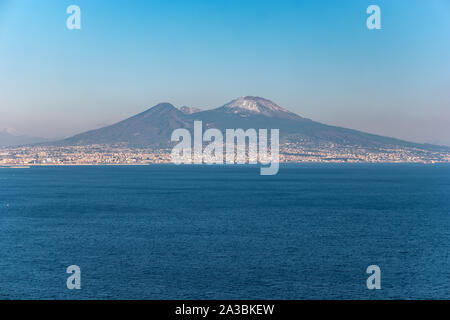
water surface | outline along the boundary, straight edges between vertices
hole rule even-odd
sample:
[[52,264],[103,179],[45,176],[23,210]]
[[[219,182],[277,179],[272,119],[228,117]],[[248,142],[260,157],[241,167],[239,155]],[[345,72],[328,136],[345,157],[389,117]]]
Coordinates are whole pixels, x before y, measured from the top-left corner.
[[[320,164],[282,166],[277,176],[259,176],[259,167],[217,166],[174,166],[170,165],[81,167],[35,167],[27,169],[0,169],[0,299],[341,299],[450,299],[450,165]],[[382,290],[367,290],[365,269],[372,264],[379,265],[382,271]],[[82,274],[82,290],[66,289],[66,267],[73,264],[80,265]]]

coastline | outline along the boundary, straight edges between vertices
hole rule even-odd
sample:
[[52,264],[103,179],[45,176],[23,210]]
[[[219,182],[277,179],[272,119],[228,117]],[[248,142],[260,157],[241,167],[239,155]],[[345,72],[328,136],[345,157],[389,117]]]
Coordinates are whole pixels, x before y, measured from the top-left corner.
[[[208,164],[204,163],[200,164],[180,164],[178,165],[171,162],[153,162],[149,163],[94,163],[88,164],[84,163],[76,164],[38,164],[16,165],[0,165],[0,169],[28,169],[38,167],[94,167],[123,166],[121,167],[132,166],[136,167],[140,166],[163,165],[186,166],[206,166],[210,167],[217,166],[240,166],[238,167],[247,166],[256,166],[261,164],[247,164],[249,163],[241,164]],[[407,164],[416,165],[441,165],[450,164],[448,161],[436,162],[421,162],[405,161],[399,162],[377,161],[372,162],[356,161],[306,161],[304,162],[280,162],[280,165],[308,165],[335,164],[339,165],[348,164],[375,165],[389,164],[394,165],[403,165]]]

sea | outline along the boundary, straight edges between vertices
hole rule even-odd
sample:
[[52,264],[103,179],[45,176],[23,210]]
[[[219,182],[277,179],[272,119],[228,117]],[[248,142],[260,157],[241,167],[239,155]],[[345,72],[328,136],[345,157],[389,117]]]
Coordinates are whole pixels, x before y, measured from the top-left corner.
[[[302,164],[282,165],[277,176],[261,176],[257,166],[158,165],[136,166],[86,166],[11,168],[0,168],[0,299],[293,299],[450,299],[450,164],[344,164]],[[67,286],[67,266],[79,265],[81,289],[69,290]],[[372,275],[366,272],[371,264],[380,268],[380,289],[367,289],[367,279]]]

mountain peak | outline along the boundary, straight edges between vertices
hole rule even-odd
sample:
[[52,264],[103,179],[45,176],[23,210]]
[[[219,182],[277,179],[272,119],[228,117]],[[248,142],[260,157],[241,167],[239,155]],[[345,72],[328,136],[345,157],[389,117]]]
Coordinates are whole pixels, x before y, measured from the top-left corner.
[[163,116],[166,117],[177,116],[181,114],[182,114],[182,112],[174,106],[172,104],[165,102],[156,105],[140,113],[135,115],[128,119],[140,119],[159,117]]
[[259,97],[251,96],[245,96],[233,100],[225,105],[224,106],[225,109],[234,110],[234,113],[238,113],[238,109],[245,110],[254,113],[263,113],[263,114],[267,111],[280,111],[287,112],[287,110],[282,108],[270,100]]
[[249,114],[262,115],[272,117],[280,117],[285,118],[300,119],[301,117],[279,106],[273,102],[267,99],[261,97],[251,96],[244,96],[233,100],[220,108],[224,111],[229,113],[245,115]]
[[177,109],[172,104],[165,102],[163,102],[156,105],[149,109],[150,110],[157,111],[170,110]]

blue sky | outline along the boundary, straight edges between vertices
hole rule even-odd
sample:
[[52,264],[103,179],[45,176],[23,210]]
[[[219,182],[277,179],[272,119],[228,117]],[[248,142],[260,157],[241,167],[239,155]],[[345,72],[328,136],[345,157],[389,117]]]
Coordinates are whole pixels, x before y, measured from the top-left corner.
[[[185,105],[207,108],[217,107],[238,96],[253,95],[265,97],[301,115],[318,121],[421,142],[450,144],[450,1],[442,0],[419,1],[409,0],[382,1],[346,0],[341,1],[225,0],[102,1],[96,0],[44,1],[0,0],[0,128],[7,127],[29,134],[50,137],[61,137],[118,121],[163,101],[170,102],[177,106]],[[67,30],[66,25],[66,7],[76,3],[81,9],[81,30]],[[366,9],[371,3],[381,7],[381,30],[368,30],[366,26]]]

